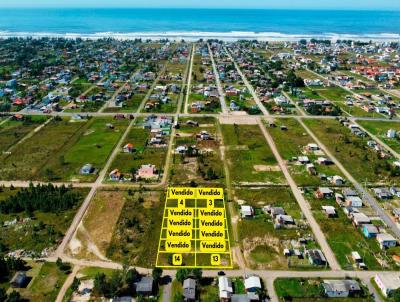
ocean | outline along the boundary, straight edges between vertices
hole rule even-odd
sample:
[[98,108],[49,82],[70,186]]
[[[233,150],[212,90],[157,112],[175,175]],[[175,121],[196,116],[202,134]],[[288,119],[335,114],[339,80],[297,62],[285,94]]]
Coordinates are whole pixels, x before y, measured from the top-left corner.
[[96,38],[111,37],[122,39],[143,38],[150,38],[157,39],[162,38],[194,40],[200,38],[215,38],[228,40],[243,39],[278,40],[295,40],[314,37],[327,39],[400,40],[400,11],[361,11],[338,10],[333,11],[323,10],[272,10],[240,9],[88,9],[0,9],[0,37],[18,36],[23,37],[30,36],[37,37],[44,36]]

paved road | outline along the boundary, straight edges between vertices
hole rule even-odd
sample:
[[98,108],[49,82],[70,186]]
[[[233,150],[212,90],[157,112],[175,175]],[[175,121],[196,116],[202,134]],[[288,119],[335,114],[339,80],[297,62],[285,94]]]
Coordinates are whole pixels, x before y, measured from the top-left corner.
[[261,101],[254,89],[253,87],[248,81],[246,77],[243,73],[235,60],[232,56],[230,52],[226,47],[225,50],[225,51],[228,56],[232,61],[234,64],[237,71],[241,77],[247,88],[250,92],[257,105],[262,112],[265,116],[269,116],[270,115],[269,113],[264,106]]
[[216,84],[218,89],[219,97],[223,114],[227,114],[229,112],[228,108],[226,104],[225,98],[225,94],[220,80],[219,73],[216,66],[211,48],[209,44],[207,44],[212,65],[215,77]]
[[383,302],[378,292],[372,284],[371,279],[372,278],[362,278],[361,280],[367,287],[370,293],[374,298],[375,302]]
[[260,128],[280,167],[295,197],[311,228],[313,232],[315,237],[319,244],[331,268],[336,271],[340,270],[340,266],[336,259],[334,254],[326,240],[325,236],[316,220],[313,215],[309,204],[302,194],[289,172],[286,165],[279,152],[274,142],[272,137],[266,129],[260,118],[258,121]]
[[382,209],[378,203],[364,187],[345,169],[341,162],[337,160],[335,156],[329,150],[304,123],[301,119],[298,119],[299,122],[303,127],[306,131],[326,154],[337,166],[347,179],[352,183],[356,190],[360,193],[363,198],[375,211],[379,216],[398,238],[400,238],[400,230],[387,213]]

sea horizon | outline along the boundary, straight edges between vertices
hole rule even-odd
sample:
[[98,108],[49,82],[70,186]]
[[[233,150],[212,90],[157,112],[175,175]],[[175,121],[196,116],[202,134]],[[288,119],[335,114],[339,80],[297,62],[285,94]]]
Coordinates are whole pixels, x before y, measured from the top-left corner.
[[288,41],[313,38],[334,40],[341,39],[388,41],[400,41],[400,11],[376,10],[279,9],[244,9],[234,8],[230,9],[214,8],[104,8],[5,8],[0,11],[0,38],[15,37],[55,37],[97,39],[101,38],[132,39],[138,38],[147,39],[195,40],[202,39],[214,39],[229,40],[248,39]]

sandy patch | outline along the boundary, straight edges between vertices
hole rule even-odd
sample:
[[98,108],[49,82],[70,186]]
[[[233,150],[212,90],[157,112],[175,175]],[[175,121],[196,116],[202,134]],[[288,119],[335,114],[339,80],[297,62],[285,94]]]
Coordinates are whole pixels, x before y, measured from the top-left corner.
[[225,117],[223,116],[219,118],[220,123],[223,124],[233,124],[252,125],[257,125],[258,123],[257,119],[256,117],[246,116],[235,116]]
[[254,165],[254,170],[258,172],[274,172],[281,171],[280,167],[277,165],[272,165],[274,166],[268,165]]
[[88,130],[82,135],[87,136],[95,132],[93,129],[90,129]]
[[239,205],[242,205],[246,203],[246,201],[238,199],[237,202]]
[[175,136],[182,137],[191,137],[195,135],[191,133],[179,132],[175,134],[177,135]]
[[229,145],[225,147],[227,148],[225,149],[230,150],[249,150],[249,149],[248,145]]

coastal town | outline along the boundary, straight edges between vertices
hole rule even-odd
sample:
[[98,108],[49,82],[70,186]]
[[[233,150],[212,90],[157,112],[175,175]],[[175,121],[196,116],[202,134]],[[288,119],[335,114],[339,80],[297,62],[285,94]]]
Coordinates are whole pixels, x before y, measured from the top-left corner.
[[[400,43],[346,40],[335,41],[312,39],[287,42],[198,40],[194,41],[37,38],[33,39],[7,38],[0,41],[0,301],[119,301],[220,301],[224,302],[271,301],[321,301],[400,302]],[[169,202],[179,210],[178,198],[171,201],[168,193],[170,188],[216,188],[225,195],[214,202],[227,224],[222,228],[224,241],[229,247],[229,255],[220,259],[215,267],[191,265],[205,262],[196,244],[180,254],[184,260],[175,264],[175,252],[159,260],[162,240],[168,241],[165,213]],[[189,197],[185,206],[197,210],[198,203],[190,205]]]

